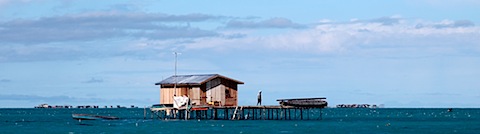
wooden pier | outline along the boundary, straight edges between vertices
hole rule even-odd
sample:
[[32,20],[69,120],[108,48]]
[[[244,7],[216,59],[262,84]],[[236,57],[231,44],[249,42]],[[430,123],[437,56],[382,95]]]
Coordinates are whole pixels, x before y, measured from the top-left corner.
[[154,118],[164,120],[174,119],[197,120],[262,120],[322,120],[322,107],[306,107],[284,106],[281,105],[277,106],[218,106],[198,107],[194,107],[187,109],[173,109],[151,110],[151,118],[154,119]]

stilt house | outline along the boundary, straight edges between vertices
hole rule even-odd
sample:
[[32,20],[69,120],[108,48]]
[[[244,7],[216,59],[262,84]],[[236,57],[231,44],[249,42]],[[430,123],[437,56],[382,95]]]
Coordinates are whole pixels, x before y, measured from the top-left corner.
[[160,85],[160,104],[173,104],[173,96],[182,96],[184,95],[189,97],[192,104],[199,105],[208,105],[210,101],[211,103],[215,103],[221,106],[238,106],[238,84],[244,84],[243,82],[236,80],[217,74],[203,74],[201,75],[182,75],[172,76],[157,83],[154,85]]

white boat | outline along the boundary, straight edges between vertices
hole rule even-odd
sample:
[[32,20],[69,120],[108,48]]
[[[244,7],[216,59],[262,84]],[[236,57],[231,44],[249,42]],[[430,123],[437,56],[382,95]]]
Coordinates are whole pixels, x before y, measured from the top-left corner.
[[150,109],[152,111],[161,111],[173,109],[173,104],[155,104],[151,106]]

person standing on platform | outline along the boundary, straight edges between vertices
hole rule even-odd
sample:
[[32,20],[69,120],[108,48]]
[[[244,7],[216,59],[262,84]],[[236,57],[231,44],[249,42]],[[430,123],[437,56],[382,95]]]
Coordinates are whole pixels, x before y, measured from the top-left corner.
[[262,92],[261,89],[258,93],[257,98],[257,105],[262,105],[261,102],[262,98],[261,94]]

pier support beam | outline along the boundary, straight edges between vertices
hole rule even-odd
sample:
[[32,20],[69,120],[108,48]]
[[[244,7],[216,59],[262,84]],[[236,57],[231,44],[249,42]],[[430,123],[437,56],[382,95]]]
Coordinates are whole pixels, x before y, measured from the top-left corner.
[[[156,118],[165,120],[166,119],[200,119],[223,120],[311,120],[309,119],[317,120],[322,119],[322,108],[300,107],[271,106],[244,106],[240,107],[226,106],[220,107],[211,107],[200,110],[187,111],[183,109],[179,110],[170,109],[155,111],[151,111],[151,118],[155,117]],[[144,109],[144,117],[146,117],[145,111]]]

